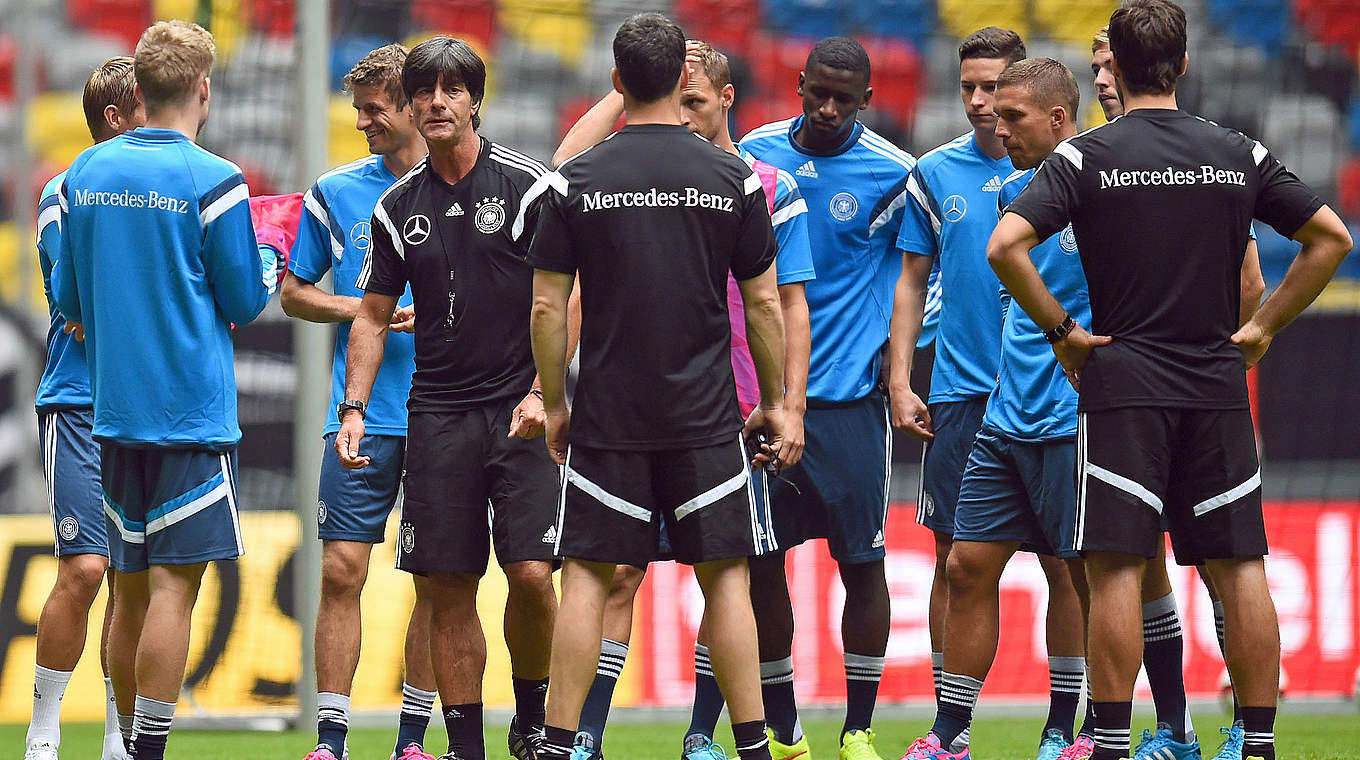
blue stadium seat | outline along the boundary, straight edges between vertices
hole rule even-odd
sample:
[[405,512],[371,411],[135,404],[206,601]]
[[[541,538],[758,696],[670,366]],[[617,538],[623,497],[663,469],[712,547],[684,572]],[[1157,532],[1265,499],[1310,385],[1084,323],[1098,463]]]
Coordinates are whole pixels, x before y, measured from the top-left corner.
[[908,40],[918,49],[923,49],[935,29],[937,9],[935,0],[865,0],[851,5],[854,15],[852,23],[855,32],[881,37]]
[[1290,25],[1290,0],[1209,0],[1209,11],[1211,22],[1224,29],[1238,44],[1254,46],[1273,56],[1278,55],[1282,50]]
[[828,36],[850,33],[853,16],[853,3],[840,0],[763,0],[763,15],[768,29],[785,35],[807,37],[815,40]]
[[337,38],[331,47],[330,76],[332,90],[337,91],[343,88],[342,79],[361,58],[371,51],[390,42],[379,37],[368,35],[350,35]]
[[1347,130],[1352,148],[1360,152],[1360,95],[1355,96],[1357,97],[1352,98],[1347,109]]

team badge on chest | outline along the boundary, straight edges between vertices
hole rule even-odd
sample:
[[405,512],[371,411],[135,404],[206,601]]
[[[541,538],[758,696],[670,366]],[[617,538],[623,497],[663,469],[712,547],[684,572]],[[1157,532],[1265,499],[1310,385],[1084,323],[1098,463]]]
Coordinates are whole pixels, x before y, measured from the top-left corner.
[[477,229],[484,234],[493,234],[501,229],[506,218],[506,213],[504,202],[496,196],[491,198],[484,198],[476,204],[474,218]]

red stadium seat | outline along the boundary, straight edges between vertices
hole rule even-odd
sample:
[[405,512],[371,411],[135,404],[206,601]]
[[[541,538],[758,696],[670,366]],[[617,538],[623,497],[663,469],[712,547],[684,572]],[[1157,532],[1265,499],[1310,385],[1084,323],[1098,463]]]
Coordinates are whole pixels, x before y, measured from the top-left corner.
[[14,70],[17,54],[17,47],[11,36],[0,37],[0,102],[11,102],[14,97]]
[[[582,96],[565,101],[559,110],[559,128],[558,132],[559,138],[564,137],[574,124],[598,101],[598,97],[588,96]],[[624,121],[622,115],[613,127],[615,131],[624,127]]]
[[129,53],[133,50],[141,34],[152,21],[152,12],[150,0],[68,0],[67,13],[72,24],[91,33],[117,38],[126,44]]
[[473,37],[490,45],[494,39],[496,27],[495,4],[492,0],[414,0],[411,8],[412,18],[415,28],[425,31],[449,34],[460,37]]
[[871,107],[886,113],[901,125],[913,124],[915,110],[923,89],[924,71],[920,56],[914,47],[906,40],[888,37],[862,38],[871,63],[871,83],[873,87]]
[[676,11],[678,19],[691,38],[700,39],[728,54],[743,53],[749,49],[752,39],[760,24],[760,3],[756,0],[677,0]]
[[272,37],[292,37],[295,33],[295,0],[242,0],[242,8],[250,22],[251,28]]
[[1340,214],[1344,217],[1350,219],[1360,219],[1360,156],[1351,159],[1342,165],[1337,175],[1338,203]]
[[751,66],[758,88],[778,100],[794,99],[799,74],[803,71],[807,56],[816,41],[810,38],[773,36],[761,33],[753,36],[747,61]]
[[1360,56],[1360,4],[1354,0],[1295,0],[1295,14],[1300,26],[1321,42],[1340,46],[1353,61]]

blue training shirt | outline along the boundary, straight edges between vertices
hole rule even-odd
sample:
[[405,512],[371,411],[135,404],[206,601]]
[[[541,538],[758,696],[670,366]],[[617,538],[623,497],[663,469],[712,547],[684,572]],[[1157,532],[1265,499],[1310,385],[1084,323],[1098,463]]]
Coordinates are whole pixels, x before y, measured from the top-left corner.
[[67,321],[57,307],[52,286],[52,269],[59,251],[61,230],[59,189],[67,172],[62,172],[50,180],[43,189],[38,208],[37,223],[37,247],[50,319],[47,341],[47,361],[36,393],[35,406],[39,412],[49,409],[68,408],[87,408],[92,406],[89,373],[83,344],[62,331]]
[[986,396],[995,387],[1000,347],[1001,310],[996,295],[999,282],[986,260],[986,244],[997,223],[996,200],[1003,179],[1014,171],[1009,158],[993,159],[981,151],[971,131],[921,156],[907,185],[913,202],[908,204],[896,245],[903,250],[938,259],[942,291],[929,403],[962,401]]
[[203,149],[178,131],[143,127],[84,150],[71,166],[60,188],[61,246],[53,272],[53,289],[60,311],[69,319],[83,322],[94,403],[94,437],[119,443],[230,448],[240,441],[230,325],[248,324],[264,309],[277,275],[271,248],[257,246],[248,205],[249,192],[238,166]]
[[[380,155],[371,155],[323,174],[304,196],[304,211],[288,268],[298,277],[314,284],[329,270],[333,270],[333,288],[336,295],[362,298],[365,292],[355,285],[369,250],[371,239],[370,223],[378,197],[398,179],[386,168]],[[388,331],[383,360],[374,381],[365,420],[365,433],[375,435],[405,436],[407,431],[407,403],[415,366],[414,334]],[[337,405],[344,400],[347,348],[351,322],[342,322],[337,327],[332,376],[331,397],[324,434],[338,432]],[[409,284],[398,301],[398,306],[410,306],[412,299]]]
[[810,401],[841,402],[862,398],[874,390],[880,377],[881,348],[887,339],[895,285],[901,271],[901,256],[895,244],[906,200],[905,183],[916,159],[858,122],[842,145],[827,153],[808,151],[793,139],[804,117],[800,116],[756,128],[741,140],[742,147],[758,158],[793,174],[807,207],[807,226],[816,278],[805,285],[811,324],[811,352],[807,395]]
[[943,293],[943,289],[940,277],[940,267],[938,257],[933,260],[931,270],[929,274],[927,289],[923,311],[922,329],[917,342],[917,348],[922,349],[934,342],[937,333]]
[[[1003,287],[1000,291],[1004,315],[998,384],[988,400],[983,425],[1020,440],[1039,441],[1075,436],[1077,427],[1077,398],[1042,331],[1023,309],[1014,303]],[[1091,309],[1086,279],[1073,228],[1069,225],[1031,250],[1030,257],[1046,285],[1074,320],[1084,325],[1091,325]],[[996,204],[998,217],[1028,185],[1035,171],[1015,171],[1003,183]]]
[[[776,167],[775,195],[771,207],[771,221],[778,251],[776,260],[778,285],[782,285],[813,280],[816,275],[807,229],[807,206],[796,181],[787,171]],[[737,143],[738,154],[749,164],[754,165],[755,156]]]

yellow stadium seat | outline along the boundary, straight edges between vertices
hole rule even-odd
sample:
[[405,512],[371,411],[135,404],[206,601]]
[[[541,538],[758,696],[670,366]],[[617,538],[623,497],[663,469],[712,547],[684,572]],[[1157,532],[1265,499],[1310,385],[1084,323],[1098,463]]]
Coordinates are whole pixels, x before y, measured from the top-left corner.
[[981,28],[992,25],[1014,30],[1028,41],[1030,34],[1029,19],[1026,4],[1012,0],[939,0],[938,7],[942,26],[952,36],[961,39]]
[[1092,101],[1085,104],[1083,117],[1079,126],[1082,130],[1093,128],[1108,123],[1103,109],[1098,101]]
[[328,160],[330,167],[353,161],[368,154],[367,143],[362,133],[355,129],[356,114],[349,96],[333,96],[330,101],[328,112],[329,125]]
[[498,19],[504,32],[531,47],[552,53],[568,64],[574,66],[580,63],[592,34],[587,0],[500,0]]
[[28,143],[40,160],[63,166],[69,165],[80,152],[93,143],[85,121],[79,93],[53,92],[38,95],[31,102],[27,118],[26,131]]
[[29,305],[41,310],[46,310],[41,274],[35,247],[31,241],[21,242],[19,226],[13,222],[0,222],[0,301],[10,304]]
[[1110,16],[1119,5],[1118,0],[1034,0],[1035,20],[1042,31],[1053,40],[1088,48],[1095,33],[1109,23]]

